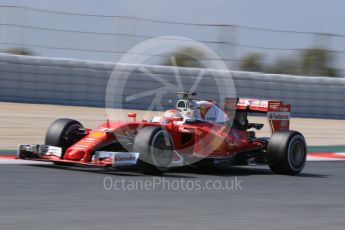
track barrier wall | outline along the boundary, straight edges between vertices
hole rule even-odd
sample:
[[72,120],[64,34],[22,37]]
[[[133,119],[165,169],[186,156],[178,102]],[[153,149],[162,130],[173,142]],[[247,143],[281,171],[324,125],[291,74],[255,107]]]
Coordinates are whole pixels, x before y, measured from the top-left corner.
[[[162,84],[157,78],[176,86],[176,74],[177,72],[185,90],[190,89],[202,69],[192,68],[181,68],[158,66],[119,64],[114,73],[115,64],[111,63],[75,60],[0,54],[0,100],[7,102],[36,103],[104,107],[106,90],[110,76],[117,75],[121,88],[114,87],[114,97],[123,97],[123,103],[114,103],[113,107],[131,109],[147,109],[156,95],[152,95],[136,98],[131,96],[143,93],[153,89],[167,90],[166,85]],[[234,71],[220,71],[207,69],[196,90],[200,98],[205,98],[219,101],[223,90],[235,86],[237,96],[264,99],[279,99],[292,104],[292,115],[296,117],[325,118],[341,119],[345,118],[345,78],[309,77]],[[162,94],[160,109],[165,109],[174,105],[176,96],[173,91],[174,87],[170,87],[168,93]],[[223,84],[218,84],[217,79],[227,78],[231,74],[233,80]]]

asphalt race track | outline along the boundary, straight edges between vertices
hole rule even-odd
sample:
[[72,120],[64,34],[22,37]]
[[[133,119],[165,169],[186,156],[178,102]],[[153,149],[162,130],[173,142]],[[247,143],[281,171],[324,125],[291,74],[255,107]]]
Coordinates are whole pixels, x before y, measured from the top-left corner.
[[[167,173],[163,178],[144,176],[131,169],[119,171],[89,168],[67,167],[58,167],[50,165],[0,165],[0,182],[1,186],[0,197],[0,225],[2,229],[132,229],[227,229],[275,229],[343,229],[345,222],[344,216],[345,210],[345,162],[309,162],[303,174],[296,176],[287,176],[273,175],[267,167],[253,167],[205,170],[201,169],[180,169]],[[204,184],[207,180],[216,181],[225,185],[226,181],[237,180],[240,187],[228,187],[224,189],[182,189],[174,190],[181,181]],[[133,190],[119,183],[117,187],[111,185],[116,181],[123,181],[128,185],[139,181],[143,182],[158,181],[163,181],[166,185],[149,186],[145,189]],[[174,181],[175,187],[166,187]]]

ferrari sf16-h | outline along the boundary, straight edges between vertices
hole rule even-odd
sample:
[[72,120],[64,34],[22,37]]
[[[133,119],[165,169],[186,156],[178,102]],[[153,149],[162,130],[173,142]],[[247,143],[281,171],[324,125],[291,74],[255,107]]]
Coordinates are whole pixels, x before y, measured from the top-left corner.
[[[106,121],[93,130],[84,128],[81,123],[75,120],[63,118],[57,120],[49,126],[44,145],[18,145],[17,157],[22,159],[53,162],[58,165],[84,165],[102,167],[118,167],[131,165],[136,167],[144,174],[156,175],[163,173],[172,167],[177,166],[196,165],[201,162],[206,162],[211,164],[235,166],[267,164],[274,173],[292,175],[300,173],[305,166],[307,149],[305,139],[301,133],[289,130],[291,106],[280,101],[239,98],[225,98],[223,108],[211,101],[194,99],[194,93],[182,93],[175,107],[158,116],[145,120],[136,121],[136,113],[128,113],[129,121]],[[271,130],[271,137],[257,137],[255,130],[261,130],[264,124],[252,123],[248,121],[248,113],[266,113]]]

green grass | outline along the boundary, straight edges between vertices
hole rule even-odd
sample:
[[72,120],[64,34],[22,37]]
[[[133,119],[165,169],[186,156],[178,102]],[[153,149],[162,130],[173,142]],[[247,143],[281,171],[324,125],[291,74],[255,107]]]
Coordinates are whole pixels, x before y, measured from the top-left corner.
[[309,146],[308,148],[308,152],[345,152],[345,146]]
[[0,150],[0,154],[16,154],[16,150]]

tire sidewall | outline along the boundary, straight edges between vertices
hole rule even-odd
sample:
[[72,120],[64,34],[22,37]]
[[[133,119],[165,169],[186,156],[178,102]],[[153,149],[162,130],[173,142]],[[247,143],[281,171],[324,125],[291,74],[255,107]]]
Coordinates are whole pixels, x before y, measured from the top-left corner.
[[[287,161],[289,165],[289,166],[293,171],[297,173],[298,172],[302,171],[303,167],[304,168],[306,161],[306,146],[304,138],[299,134],[295,134],[295,135],[291,137],[289,141],[288,146],[286,153]],[[304,154],[302,163],[298,166],[297,167],[293,164],[291,159],[292,155],[292,147],[296,142],[300,142],[303,144],[303,148]]]
[[[148,147],[149,147],[150,158],[150,162],[152,162],[154,166],[155,166],[160,170],[165,171],[171,166],[171,162],[173,155],[173,148],[171,138],[167,131],[162,128],[160,129],[152,135],[150,143]],[[161,136],[159,135],[163,135],[166,140],[167,137],[170,146],[168,147],[171,147],[170,152],[171,150],[170,156],[167,158],[170,158],[168,163],[167,163],[160,165],[160,163],[158,163],[156,158],[154,154],[151,154],[155,151],[154,142]]]
[[[139,131],[134,141],[133,151],[140,152],[139,163],[147,167],[152,167],[152,171],[155,171],[154,168],[159,172],[163,172],[167,171],[170,167],[173,156],[173,148],[174,150],[173,142],[169,133],[165,129],[164,127],[154,126],[148,126],[150,127],[145,127],[140,130]],[[170,155],[168,158],[170,158],[169,163],[164,165],[160,165],[155,158],[154,154],[152,154],[154,150],[154,142],[161,136],[159,135],[164,135],[165,138],[168,138],[169,144],[171,146]]]
[[[307,152],[305,139],[301,133],[294,131],[277,131],[279,132],[273,133],[268,145],[267,151],[268,163],[270,167],[274,172],[282,174],[288,174],[292,175],[297,174],[302,171],[305,165],[306,161],[306,152]],[[291,161],[292,147],[297,141],[302,143],[303,147],[303,154],[304,154],[302,163],[296,167]]]

